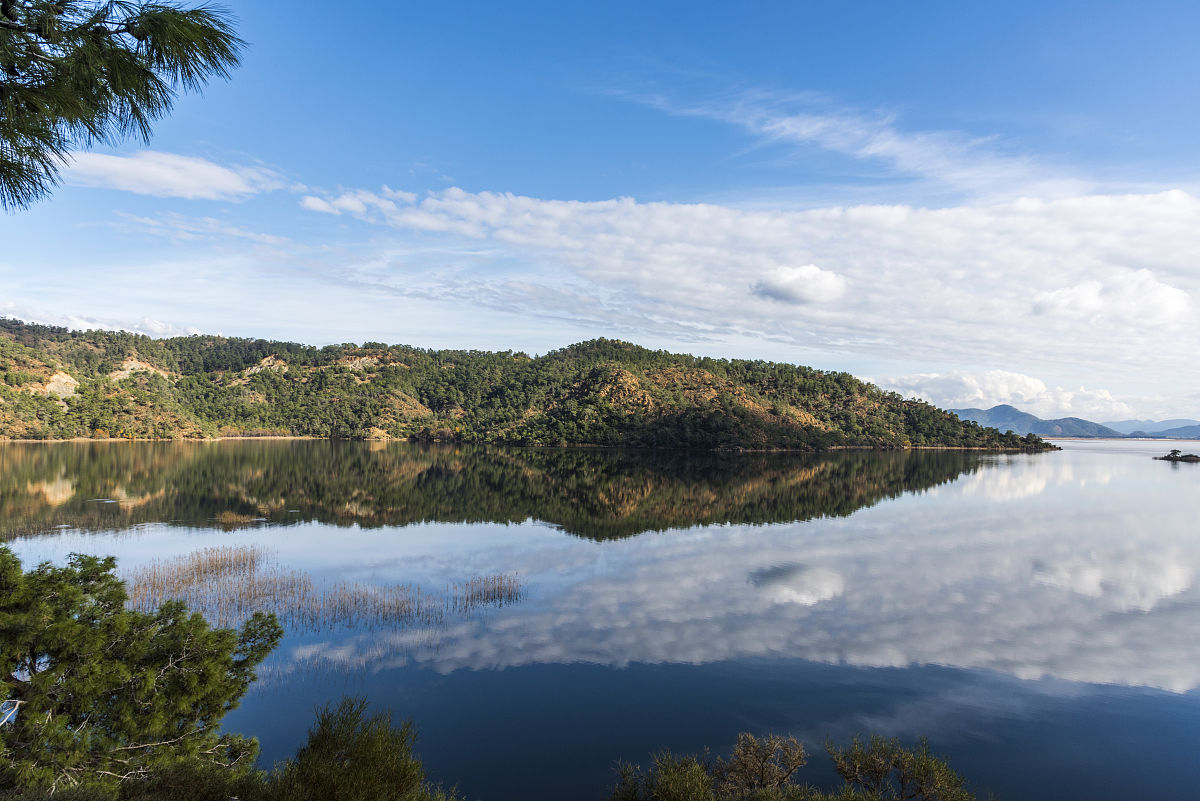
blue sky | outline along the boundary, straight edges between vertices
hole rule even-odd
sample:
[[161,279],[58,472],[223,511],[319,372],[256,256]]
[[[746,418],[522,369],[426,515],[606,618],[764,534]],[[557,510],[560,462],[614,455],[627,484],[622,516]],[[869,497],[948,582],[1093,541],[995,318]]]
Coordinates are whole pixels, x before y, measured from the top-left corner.
[[606,3],[340,3],[231,3],[248,46],[233,79],[181,100],[150,141],[79,154],[53,198],[0,219],[6,246],[0,257],[0,314],[83,327],[124,327],[160,335],[196,331],[324,343],[368,340],[539,352],[600,335],[701,354],[767,358],[847,371],[947,406],[1011,403],[1038,413],[1107,419],[1200,415],[1200,373],[1196,369],[1200,237],[1195,88],[1200,82],[1200,11],[1185,3]]

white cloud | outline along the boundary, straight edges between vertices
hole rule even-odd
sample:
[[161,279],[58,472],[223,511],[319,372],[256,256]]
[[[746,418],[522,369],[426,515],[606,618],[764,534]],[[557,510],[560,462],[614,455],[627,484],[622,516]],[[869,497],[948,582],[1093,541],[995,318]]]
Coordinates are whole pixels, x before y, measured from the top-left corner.
[[124,330],[129,330],[135,333],[142,333],[152,337],[170,337],[202,334],[200,330],[193,326],[181,327],[177,325],[144,316],[131,327],[120,327]]
[[230,200],[287,186],[278,173],[264,167],[240,165],[226,166],[201,158],[154,151],[142,151],[129,156],[122,156],[88,152],[73,153],[70,166],[64,171],[65,181],[71,185],[121,190],[146,195],[189,199]]
[[307,210],[337,215],[341,212],[330,203],[316,196],[304,196],[300,202],[300,206]]
[[1094,325],[1110,322],[1139,325],[1160,325],[1173,322],[1185,316],[1190,309],[1190,298],[1186,292],[1160,281],[1147,269],[1134,270],[1121,270],[1106,281],[1090,279],[1071,286],[1039,293],[1034,298],[1034,312],[1040,314],[1057,315],[1087,322]]
[[788,303],[831,302],[842,296],[846,289],[846,280],[841,276],[810,264],[797,267],[780,267],[770,270],[759,280],[752,285],[753,292],[761,296]]
[[1000,370],[978,372],[952,371],[944,373],[929,373],[887,378],[877,382],[883,387],[894,390],[907,397],[917,397],[944,408],[989,408],[1002,403],[1044,418],[1074,416],[1097,421],[1117,419],[1131,415],[1134,408],[1107,390],[1079,388],[1074,390],[1059,387],[1049,388],[1042,380],[1024,374]]
[[[590,202],[554,200],[454,188],[415,199],[398,192],[354,191],[302,200],[306,208],[350,215],[458,253],[468,241],[488,243],[469,267],[428,269],[415,262],[370,265],[372,286],[405,294],[419,293],[563,320],[582,320],[619,331],[697,339],[750,336],[814,348],[917,361],[1072,365],[1073,370],[1124,370],[1128,381],[1144,381],[1148,368],[1166,376],[1190,367],[1190,354],[1200,347],[1197,328],[1187,324],[1192,295],[1200,290],[1195,254],[1200,252],[1200,201],[1184,192],[1065,198],[1053,201],[1018,200],[988,206],[926,209],[903,206],[854,206],[795,211],[750,210],[712,204],[642,203],[626,198]],[[1014,387],[1012,396],[1040,402],[1047,390],[1073,409],[1104,409],[1123,415],[1119,404],[1092,391]],[[339,264],[339,278],[361,269]]]
[[82,315],[53,313],[10,302],[0,303],[0,316],[15,318],[27,322],[64,327],[75,330],[117,330],[157,337],[183,336],[203,333],[193,326],[183,326],[146,316],[136,319],[123,320],[111,318]]

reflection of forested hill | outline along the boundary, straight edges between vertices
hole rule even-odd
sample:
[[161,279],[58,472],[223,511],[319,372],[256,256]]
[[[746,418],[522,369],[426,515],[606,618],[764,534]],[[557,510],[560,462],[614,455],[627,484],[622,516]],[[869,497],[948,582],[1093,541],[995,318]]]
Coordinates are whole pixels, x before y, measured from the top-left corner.
[[408,439],[507,444],[819,450],[843,444],[888,447],[930,445],[1039,450],[1047,446],[1035,437],[1019,438],[963,420],[923,402],[905,399],[845,374],[761,361],[707,359],[650,350],[608,339],[583,343],[534,358],[513,352],[437,351],[375,343],[314,348],[290,343],[205,336],[157,340],[122,332],[76,332],[0,319],[0,438],[57,439],[74,437],[156,439],[271,434],[358,439]]
[[522,522],[531,518],[553,523],[572,533],[598,539],[623,537],[646,531],[716,523],[773,523],[845,514],[907,491],[926,489],[976,469],[982,456],[966,451],[845,452],[832,454],[739,454],[580,449],[518,449],[423,446],[400,443],[271,440],[197,443],[77,443],[0,445],[0,536],[6,538],[65,526],[108,530],[151,522],[234,528],[262,520],[278,525],[310,520],[368,527],[426,522]]

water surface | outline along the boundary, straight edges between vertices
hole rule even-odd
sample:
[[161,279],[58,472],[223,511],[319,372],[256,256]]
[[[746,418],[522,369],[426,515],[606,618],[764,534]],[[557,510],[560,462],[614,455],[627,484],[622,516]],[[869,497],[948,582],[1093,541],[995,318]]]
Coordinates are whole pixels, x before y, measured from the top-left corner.
[[[62,559],[71,551],[117,555],[123,570],[216,546],[258,548],[280,570],[308,577],[317,586],[405,586],[422,597],[426,612],[349,627],[327,619],[294,626],[227,727],[261,737],[265,762],[285,757],[302,741],[315,705],[354,692],[417,723],[423,760],[434,776],[482,800],[603,798],[616,759],[643,760],[654,750],[726,749],[741,730],[794,732],[818,752],[824,739],[875,731],[909,740],[926,735],[980,794],[1012,799],[1186,797],[1200,781],[1195,754],[1200,743],[1200,541],[1200,465],[1156,463],[1162,442],[1074,441],[1052,454],[990,455],[956,451],[798,455],[730,455],[567,450],[427,449],[401,444],[274,442],[0,445],[0,533],[24,560]],[[515,576],[518,596],[456,606],[449,599],[471,580],[485,576]],[[821,758],[806,770],[814,783],[831,778]]]

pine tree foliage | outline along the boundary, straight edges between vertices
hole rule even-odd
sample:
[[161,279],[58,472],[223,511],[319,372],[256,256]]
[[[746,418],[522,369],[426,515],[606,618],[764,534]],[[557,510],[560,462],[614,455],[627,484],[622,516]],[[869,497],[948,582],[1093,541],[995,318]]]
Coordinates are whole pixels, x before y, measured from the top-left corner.
[[212,628],[199,614],[189,614],[179,602],[166,603],[154,615],[125,610],[126,593],[112,558],[73,555],[63,568],[45,563],[26,573],[10,550],[0,548],[0,795],[17,790],[43,788],[50,792],[67,788],[113,785],[149,777],[178,763],[206,764],[232,771],[251,771],[257,752],[257,742],[217,731],[222,716],[236,705],[255,677],[255,670],[283,634],[273,616],[256,615],[239,631]]
[[8,210],[26,207],[51,191],[74,149],[133,136],[148,140],[153,122],[168,113],[179,90],[197,91],[213,76],[225,78],[238,63],[242,42],[233,31],[231,15],[221,7],[209,5],[187,8],[172,4],[113,1],[100,3],[82,0],[0,0],[0,206]]

